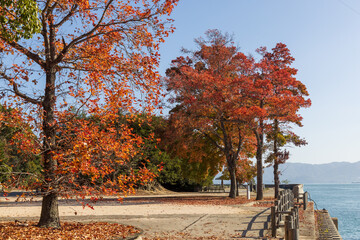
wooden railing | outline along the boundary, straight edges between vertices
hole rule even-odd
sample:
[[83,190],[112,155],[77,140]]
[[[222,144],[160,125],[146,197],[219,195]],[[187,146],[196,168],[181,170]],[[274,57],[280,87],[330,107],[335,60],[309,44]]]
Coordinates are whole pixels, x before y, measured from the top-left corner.
[[[307,200],[308,196],[307,192],[303,193],[299,193],[299,191],[294,191],[296,196],[295,197],[292,190],[287,189],[280,192],[278,198],[275,202],[274,206],[271,209],[271,221],[272,237],[276,237],[277,229],[281,227],[285,227],[285,240],[299,240],[299,206],[303,206],[305,211],[307,206]],[[299,200],[302,199],[302,202]]]

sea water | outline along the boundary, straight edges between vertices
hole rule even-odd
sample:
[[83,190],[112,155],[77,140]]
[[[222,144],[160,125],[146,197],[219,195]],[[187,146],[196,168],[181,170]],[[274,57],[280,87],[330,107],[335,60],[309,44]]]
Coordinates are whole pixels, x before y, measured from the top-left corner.
[[309,192],[311,198],[315,203],[314,207],[320,209],[326,209],[330,213],[331,217],[337,217],[339,222],[339,230],[340,234],[344,240],[360,240],[360,183],[355,183],[351,184],[304,184],[304,190]]

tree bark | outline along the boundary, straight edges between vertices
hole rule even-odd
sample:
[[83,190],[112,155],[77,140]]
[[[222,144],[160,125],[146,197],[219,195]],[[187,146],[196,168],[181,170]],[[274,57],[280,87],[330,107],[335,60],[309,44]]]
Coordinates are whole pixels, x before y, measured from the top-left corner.
[[280,185],[279,177],[279,173],[278,169],[279,167],[278,154],[278,148],[277,143],[278,135],[277,137],[278,131],[278,122],[275,118],[274,125],[274,144],[273,148],[274,160],[274,179],[275,189],[274,196],[276,200],[279,194],[279,183]]
[[38,224],[39,227],[51,227],[60,228],[60,223],[58,205],[58,193],[57,195],[58,188],[56,178],[57,161],[53,157],[53,152],[56,142],[56,133],[55,126],[56,120],[54,114],[56,97],[55,94],[55,89],[56,71],[54,67],[50,67],[46,72],[46,81],[45,94],[42,106],[43,108],[43,130],[44,134],[43,143],[43,153],[44,179],[45,183],[43,185],[42,190],[45,194],[43,198],[40,220]]
[[262,158],[263,146],[258,144],[256,157],[257,161],[257,184],[256,188],[257,192],[256,200],[263,200],[263,186],[262,188],[263,182],[263,169]]
[[[228,164],[229,173],[230,177],[230,190],[229,197],[232,198],[236,198],[236,190],[237,186],[236,179],[235,164],[233,163],[229,163],[231,164]],[[232,162],[233,160],[234,159],[229,160]]]
[[40,220],[38,224],[39,227],[44,227],[48,228],[49,227],[56,228],[60,228],[60,221],[58,207],[58,196],[56,192],[50,192],[44,196],[42,202],[41,215]]
[[236,190],[237,186],[236,173],[237,155],[234,153],[233,148],[231,137],[227,135],[226,127],[225,126],[223,118],[222,120],[221,118],[220,123],[221,129],[223,133],[224,137],[223,142],[224,140],[224,148],[223,150],[225,154],[229,173],[230,177],[230,190],[229,197],[232,198],[236,198]]
[[256,152],[257,168],[257,193],[256,200],[263,200],[263,164],[262,157],[263,153],[264,137],[264,129],[263,122],[264,121],[260,120],[259,127],[260,132],[259,133],[256,129],[255,132],[255,133],[257,141],[257,148]]
[[237,180],[236,185],[236,196],[239,196],[239,183]]
[[276,160],[274,163],[274,178],[275,190],[274,195],[275,199],[277,199],[279,194],[279,183],[280,185],[279,176],[278,167],[278,163]]

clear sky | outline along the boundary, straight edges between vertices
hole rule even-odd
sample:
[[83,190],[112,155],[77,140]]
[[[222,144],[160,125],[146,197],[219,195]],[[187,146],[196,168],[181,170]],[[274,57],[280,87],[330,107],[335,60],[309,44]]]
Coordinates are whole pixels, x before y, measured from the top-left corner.
[[295,58],[294,66],[300,71],[296,77],[307,86],[312,102],[312,107],[302,111],[304,128],[295,128],[295,132],[308,140],[308,146],[289,149],[291,154],[289,162],[318,163],[338,162],[342,161],[353,162],[360,161],[360,123],[360,76],[360,0],[180,0],[172,16],[176,28],[175,33],[170,36],[162,46],[161,53],[160,73],[164,74],[172,59],[180,55],[180,48],[195,49],[194,38],[204,36],[204,32],[209,29],[216,29],[234,34],[235,40],[242,52],[254,54],[256,49],[261,46],[265,46],[271,49],[276,43],[281,42],[286,44]]

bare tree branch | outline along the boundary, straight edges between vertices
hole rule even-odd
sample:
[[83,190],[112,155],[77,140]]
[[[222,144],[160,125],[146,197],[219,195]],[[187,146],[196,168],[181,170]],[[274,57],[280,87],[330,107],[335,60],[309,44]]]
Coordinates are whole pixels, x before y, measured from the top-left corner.
[[38,64],[43,68],[45,67],[45,62],[44,60],[40,58],[40,56],[36,54],[25,48],[21,45],[16,42],[12,41],[13,42],[8,42],[5,38],[1,37],[0,37],[2,40],[17,50],[25,55],[29,58],[34,61]]
[[74,4],[68,14],[58,23],[53,25],[55,28],[61,27],[60,26],[64,23],[71,17],[72,17],[78,7],[78,5],[76,4]]
[[42,102],[41,100],[35,99],[28,96],[21,92],[20,91],[18,88],[18,84],[15,83],[12,78],[7,75],[3,72],[0,72],[0,76],[8,81],[13,86],[13,90],[12,90],[15,94],[23,99],[27,102],[29,102],[35,104],[41,104]]

